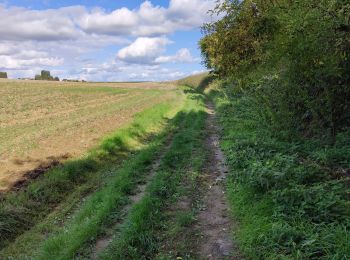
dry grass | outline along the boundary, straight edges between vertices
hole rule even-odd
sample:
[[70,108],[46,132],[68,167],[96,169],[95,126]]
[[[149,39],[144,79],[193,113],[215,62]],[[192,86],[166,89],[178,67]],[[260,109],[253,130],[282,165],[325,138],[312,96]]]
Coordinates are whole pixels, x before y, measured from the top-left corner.
[[22,177],[23,173],[57,158],[67,155],[77,157],[98,143],[102,137],[131,120],[134,114],[165,100],[175,98],[174,87],[166,84],[150,83],[71,83],[36,81],[26,81],[0,80],[0,190],[5,190]]
[[175,83],[179,85],[183,85],[195,88],[200,88],[205,83],[206,78],[208,78],[209,74],[208,72],[204,72],[202,73],[201,73],[189,76],[179,80],[175,81]]

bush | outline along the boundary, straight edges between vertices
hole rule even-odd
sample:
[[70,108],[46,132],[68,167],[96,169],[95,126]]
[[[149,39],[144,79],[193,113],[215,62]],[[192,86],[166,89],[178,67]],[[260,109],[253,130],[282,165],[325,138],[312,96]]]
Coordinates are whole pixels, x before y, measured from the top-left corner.
[[295,128],[297,134],[308,136],[322,135],[330,137],[330,142],[334,142],[335,136],[350,124],[350,87],[350,28],[349,24],[350,14],[350,5],[344,0],[335,1],[323,0],[312,0],[290,1],[283,0],[271,1],[258,0],[253,2],[247,0],[243,1],[227,0],[217,6],[214,12],[223,14],[223,18],[218,21],[203,26],[204,37],[199,41],[205,65],[216,72],[220,77],[229,78],[236,83],[235,91],[250,92],[260,106],[261,113],[275,131],[284,131]]
[[0,72],[0,78],[6,78],[4,79],[8,78],[7,73],[8,72]]
[[59,78],[57,77],[53,78],[55,77],[51,76],[50,71],[42,70],[40,75],[35,75],[35,80],[44,80],[55,81],[59,81]]
[[350,211],[348,170],[350,165],[350,131],[344,131],[336,135],[334,145],[330,145],[322,139],[316,138],[301,139],[294,136],[287,140],[274,133],[269,125],[262,123],[265,119],[261,114],[261,104],[251,97],[255,92],[233,93],[231,86],[227,87],[225,82],[216,83],[216,89],[211,95],[217,104],[220,122],[223,127],[221,144],[231,171],[229,175],[227,187],[230,201],[234,213],[240,224],[237,234],[241,249],[249,258],[256,259],[346,259],[350,254],[349,247]]

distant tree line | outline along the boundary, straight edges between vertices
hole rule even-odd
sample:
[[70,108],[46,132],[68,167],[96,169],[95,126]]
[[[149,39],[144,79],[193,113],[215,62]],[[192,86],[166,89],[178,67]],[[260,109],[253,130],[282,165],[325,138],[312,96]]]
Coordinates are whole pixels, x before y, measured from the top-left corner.
[[0,72],[0,78],[6,78],[4,79],[8,78],[7,73],[8,72]]
[[[32,78],[17,78],[20,80],[39,80],[56,81],[60,81],[59,77],[54,77],[52,76],[50,71],[44,70],[42,70],[40,74],[35,75],[34,79]],[[68,79],[64,79],[61,81],[68,82],[86,82],[86,80]],[[0,72],[0,78],[4,78],[7,79],[8,77],[7,72]]]
[[50,71],[42,70],[40,75],[35,75],[35,80],[42,80],[55,81],[59,81],[59,79],[60,78],[51,76]]

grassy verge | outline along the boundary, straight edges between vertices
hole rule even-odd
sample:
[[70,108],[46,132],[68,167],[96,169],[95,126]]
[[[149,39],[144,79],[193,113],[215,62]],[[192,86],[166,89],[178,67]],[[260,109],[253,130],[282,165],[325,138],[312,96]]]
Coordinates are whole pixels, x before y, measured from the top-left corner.
[[107,185],[100,190],[91,195],[74,215],[72,221],[70,221],[56,234],[43,243],[42,248],[38,259],[72,259],[78,250],[86,243],[94,240],[106,225],[113,223],[113,219],[118,218],[122,208],[127,203],[128,199],[136,187],[138,183],[143,181],[150,168],[153,160],[154,160],[164,138],[163,136],[154,141],[144,149],[124,162],[120,169],[112,173]]
[[[31,184],[23,191],[4,195],[0,203],[0,248],[3,248],[11,242],[19,235],[23,233],[37,224],[33,229],[17,239],[17,241],[0,253],[1,257],[12,256],[24,252],[30,247],[29,252],[36,245],[30,244],[30,237],[34,237],[36,242],[41,240],[56,227],[63,223],[56,218],[64,218],[64,214],[55,211],[49,215],[54,209],[66,213],[71,211],[79,200],[98,188],[105,186],[113,176],[112,175],[117,171],[118,163],[130,156],[133,158],[133,153],[143,148],[156,132],[158,132],[163,128],[164,118],[168,116],[173,115],[178,111],[182,103],[181,99],[178,95],[179,98],[159,104],[138,114],[131,125],[118,131],[104,140],[101,145],[92,151],[85,157],[79,160],[71,161],[60,167],[52,170]],[[125,183],[124,189],[127,191],[131,184]],[[89,214],[88,209],[82,216]],[[142,160],[146,160],[147,156],[145,154]],[[150,148],[156,145],[151,143]]]
[[[198,150],[201,146],[206,115],[204,111],[203,96],[192,92],[191,90],[187,90],[187,103],[185,109],[177,115],[174,121],[174,125],[181,125],[180,129],[174,137],[170,148],[162,160],[159,168],[154,178],[147,189],[146,193],[140,202],[134,205],[126,219],[120,233],[116,235],[114,239],[109,246],[100,256],[101,259],[154,259],[159,253],[162,242],[159,234],[164,233],[167,228],[163,225],[166,223],[166,209],[177,201],[181,192],[180,184],[183,177],[194,164],[198,164],[199,160]],[[180,221],[183,225],[188,219],[185,215]]]
[[278,138],[278,134],[272,132],[260,122],[257,104],[252,102],[249,96],[243,94],[235,95],[224,85],[211,91],[210,95],[216,103],[222,127],[222,140],[221,145],[226,155],[231,171],[227,186],[230,201],[236,219],[240,221],[237,238],[240,243],[240,248],[247,257],[253,259],[348,259],[350,255],[350,227],[349,178],[348,171],[350,164],[350,132],[346,131],[338,135],[333,146],[329,145],[321,139],[285,140]]

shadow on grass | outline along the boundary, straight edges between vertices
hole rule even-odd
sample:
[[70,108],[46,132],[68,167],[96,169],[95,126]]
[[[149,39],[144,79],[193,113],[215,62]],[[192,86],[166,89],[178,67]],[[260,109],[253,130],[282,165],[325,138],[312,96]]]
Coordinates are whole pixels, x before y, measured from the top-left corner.
[[209,75],[203,78],[199,84],[197,88],[200,93],[203,93],[206,88],[216,79],[216,76],[212,74],[209,74]]
[[67,202],[67,197],[76,191],[81,185],[87,185],[87,192],[91,192],[104,182],[103,177],[107,175],[108,170],[115,169],[121,162],[137,151],[138,147],[146,144],[151,139],[157,138],[152,132],[155,127],[161,127],[165,120],[164,118],[167,112],[171,109],[171,105],[167,104],[159,104],[138,114],[135,118],[133,123],[129,127],[120,129],[113,135],[108,137],[102,141],[101,145],[88,153],[85,158],[67,161],[63,164],[48,170],[46,173],[27,183],[25,187],[18,191],[12,191],[4,193],[0,193],[0,250],[12,242],[15,238],[41,221],[61,203]]
[[[98,188],[102,184],[107,183],[111,172],[115,173],[120,166],[122,161],[130,161],[134,158],[133,154],[138,154],[147,148],[147,144],[155,140],[160,140],[166,136],[171,129],[178,127],[183,119],[188,116],[187,112],[179,112],[171,121],[164,118],[166,114],[170,109],[169,104],[161,104],[146,111],[142,112],[128,128],[118,130],[116,134],[105,139],[100,146],[93,150],[84,158],[77,160],[68,161],[62,165],[49,171],[32,182],[23,190],[16,192],[11,192],[4,194],[0,194],[0,250],[7,246],[19,236],[40,222],[59,205],[69,203],[68,196],[75,192],[83,185],[88,185],[87,193],[90,193]],[[168,124],[163,131],[157,133],[149,130],[165,122]],[[198,99],[202,97],[193,93],[190,98]],[[84,198],[87,194],[77,192],[77,196]],[[141,145],[146,145],[145,148],[139,149]]]

